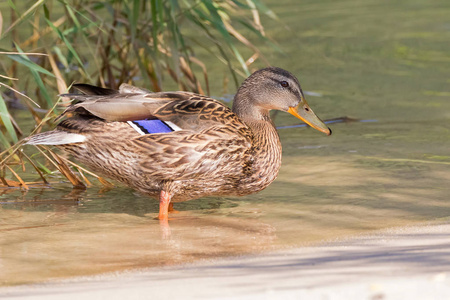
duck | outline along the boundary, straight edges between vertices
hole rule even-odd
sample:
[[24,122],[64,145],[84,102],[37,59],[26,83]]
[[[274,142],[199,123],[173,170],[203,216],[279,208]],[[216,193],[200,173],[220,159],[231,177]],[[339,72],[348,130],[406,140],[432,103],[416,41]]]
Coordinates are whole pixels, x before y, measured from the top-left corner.
[[80,92],[61,95],[76,100],[58,116],[56,129],[31,136],[26,143],[30,145],[53,145],[72,155],[75,159],[94,171],[128,186],[159,201],[159,213],[157,219],[167,221],[169,212],[173,209],[173,203],[209,196],[245,196],[263,190],[275,180],[280,170],[282,153],[280,138],[270,115],[270,110],[277,110],[291,114],[315,129],[330,136],[332,132],[308,105],[298,79],[292,73],[277,67],[268,67],[256,71],[243,81],[235,95],[231,109],[219,101],[204,95],[184,91],[168,92],[154,92],[123,83],[117,90],[76,83],[75,88]]

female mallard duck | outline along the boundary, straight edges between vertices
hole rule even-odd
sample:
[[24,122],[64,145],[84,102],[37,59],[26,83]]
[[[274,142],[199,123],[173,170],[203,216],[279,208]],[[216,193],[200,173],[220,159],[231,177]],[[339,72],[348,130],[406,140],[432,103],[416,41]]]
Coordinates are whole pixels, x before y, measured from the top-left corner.
[[216,195],[231,195],[240,196],[255,193],[265,188],[277,177],[281,162],[281,145],[278,134],[269,114],[271,108],[287,112],[302,120],[314,128],[329,135],[331,131],[314,113],[307,104],[297,78],[283,69],[272,67],[258,70],[245,80],[235,96],[232,109],[209,97],[189,92],[153,92],[123,84],[118,91],[86,85],[75,85],[84,94],[72,94],[64,95],[81,102],[67,108],[60,117],[66,117],[54,130],[32,136],[27,143],[55,145],[69,152],[78,160],[94,170],[129,186],[160,201],[159,220],[167,220],[169,203]]

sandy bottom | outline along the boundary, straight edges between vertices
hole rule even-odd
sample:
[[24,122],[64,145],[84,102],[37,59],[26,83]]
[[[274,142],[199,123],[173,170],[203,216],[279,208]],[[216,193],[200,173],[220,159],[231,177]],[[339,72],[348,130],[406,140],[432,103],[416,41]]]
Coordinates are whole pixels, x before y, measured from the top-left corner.
[[202,261],[192,264],[174,267],[154,268],[130,272],[109,274],[40,284],[11,287],[0,289],[0,298],[5,299],[251,299],[335,299],[450,299],[450,223],[435,225],[414,226],[381,231],[372,235],[362,236],[317,246],[292,249],[274,252],[268,254]]

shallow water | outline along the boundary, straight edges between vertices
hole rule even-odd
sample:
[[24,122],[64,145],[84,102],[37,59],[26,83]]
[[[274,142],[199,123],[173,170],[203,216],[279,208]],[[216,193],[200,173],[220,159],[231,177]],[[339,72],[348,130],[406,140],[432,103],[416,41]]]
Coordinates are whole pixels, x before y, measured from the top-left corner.
[[[286,247],[308,245],[322,241],[338,239],[383,228],[447,219],[450,215],[450,54],[448,47],[450,36],[450,6],[447,1],[353,1],[291,1],[292,5],[276,6],[276,1],[265,1],[287,26],[268,20],[268,32],[276,37],[286,53],[268,56],[272,61],[298,75],[312,108],[323,119],[347,116],[377,122],[356,122],[332,124],[333,134],[330,138],[308,128],[288,128],[279,130],[283,146],[283,164],[278,179],[261,193],[240,198],[207,198],[174,204],[178,211],[170,221],[171,237],[164,239],[159,223],[154,218],[158,211],[158,203],[123,187],[106,190],[97,185],[84,191],[72,190],[69,183],[54,184],[51,188],[33,188],[26,192],[12,189],[0,191],[0,284],[7,285],[33,282],[70,276],[189,262],[195,260],[257,252]],[[275,123],[280,126],[297,124],[294,118],[278,112]],[[218,78],[226,71],[218,68]],[[221,91],[219,85],[212,90]]]

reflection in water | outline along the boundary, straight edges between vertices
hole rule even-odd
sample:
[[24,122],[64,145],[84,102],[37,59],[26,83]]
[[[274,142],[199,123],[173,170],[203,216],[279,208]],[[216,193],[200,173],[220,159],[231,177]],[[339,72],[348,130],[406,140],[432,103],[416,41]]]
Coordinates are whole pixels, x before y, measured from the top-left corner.
[[[372,119],[366,120],[361,120],[353,118],[347,117],[339,117],[337,118],[329,119],[324,121],[325,124],[346,123],[357,122],[369,123],[370,122],[377,122],[377,120],[370,120]],[[277,128],[278,130],[283,129],[298,128],[303,127],[310,127],[306,124],[304,123],[300,124],[290,125],[281,126],[277,126]]]
[[[203,210],[202,214],[189,211],[181,211],[170,220],[171,234],[169,239],[162,238],[159,221],[154,219],[158,210],[157,202],[144,197],[130,195],[130,189],[118,189],[97,198],[91,191],[78,193],[71,204],[67,201],[57,201],[53,193],[45,195],[43,191],[30,191],[28,196],[33,195],[34,200],[28,201],[22,198],[15,201],[4,201],[0,213],[1,217],[0,230],[0,283],[5,284],[14,284],[44,280],[48,278],[90,274],[149,266],[159,266],[229,255],[258,251],[272,247],[275,236],[273,227],[254,218],[233,217],[236,206],[229,200],[210,201],[198,201],[197,209]],[[54,200],[34,202],[35,195],[54,197]],[[220,208],[220,203],[227,216],[213,213]],[[132,198],[135,202],[129,203]]]

